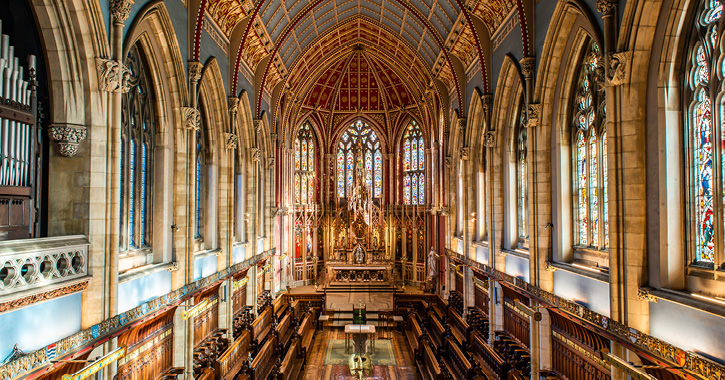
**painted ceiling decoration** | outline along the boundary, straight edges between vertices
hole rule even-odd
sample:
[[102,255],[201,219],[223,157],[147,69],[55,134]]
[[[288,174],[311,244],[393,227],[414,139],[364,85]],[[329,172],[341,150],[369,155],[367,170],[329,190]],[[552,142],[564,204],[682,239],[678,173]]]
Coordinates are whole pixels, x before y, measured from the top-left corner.
[[[337,70],[341,77],[352,72],[345,62],[359,61],[367,66],[355,75],[367,78],[365,84],[345,82],[333,84],[328,81],[307,83],[311,92],[299,104],[333,111],[347,107],[384,110],[390,102],[404,101],[402,97],[418,97],[416,91],[385,87],[385,83],[371,81],[377,76],[381,80],[400,80],[409,87],[430,88],[433,79],[442,82],[449,98],[458,100],[458,109],[465,114],[462,90],[465,85],[465,71],[476,62],[486,62],[480,45],[491,45],[489,40],[524,0],[226,0],[196,0],[201,3],[200,12],[207,12],[231,43],[238,46],[229,50],[236,53],[232,88],[236,93],[239,70],[245,67],[268,93],[283,93],[280,89],[300,88],[302,81],[307,81],[314,70],[322,66]],[[336,58],[333,63],[328,54],[351,44],[366,46],[366,52]],[[379,59],[381,55],[400,62],[405,73],[398,73]],[[482,65],[483,91],[488,91],[486,66]],[[357,91],[356,102],[366,101],[355,106],[349,91]],[[257,113],[261,112],[261,96],[257,96],[255,107]],[[244,28],[241,38],[234,37]],[[336,91],[332,85],[341,86]],[[405,107],[408,103],[396,104]],[[348,87],[358,85],[355,90]]]

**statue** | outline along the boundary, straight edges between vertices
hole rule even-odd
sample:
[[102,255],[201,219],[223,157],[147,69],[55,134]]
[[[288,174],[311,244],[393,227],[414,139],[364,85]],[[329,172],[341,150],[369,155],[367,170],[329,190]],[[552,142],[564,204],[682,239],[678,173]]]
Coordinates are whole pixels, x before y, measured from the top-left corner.
[[356,264],[363,264],[365,257],[365,255],[361,246],[359,245],[358,245],[355,252],[354,256]]
[[428,259],[429,273],[427,280],[428,280],[429,289],[431,293],[435,293],[437,287],[436,285],[436,281],[438,274],[438,262],[439,256],[432,246],[428,255]]

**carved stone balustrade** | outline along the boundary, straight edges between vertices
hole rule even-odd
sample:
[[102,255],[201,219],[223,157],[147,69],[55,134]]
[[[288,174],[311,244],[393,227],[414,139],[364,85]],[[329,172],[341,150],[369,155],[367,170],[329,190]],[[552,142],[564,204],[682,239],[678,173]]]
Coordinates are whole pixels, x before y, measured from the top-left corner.
[[[0,308],[10,300],[21,300],[25,297],[30,299],[25,304],[60,296],[83,290],[87,284],[88,275],[88,255],[89,243],[85,236],[80,235],[57,237],[0,241]],[[39,298],[38,293],[43,293],[48,296]],[[24,305],[18,304],[13,307],[19,307]]]

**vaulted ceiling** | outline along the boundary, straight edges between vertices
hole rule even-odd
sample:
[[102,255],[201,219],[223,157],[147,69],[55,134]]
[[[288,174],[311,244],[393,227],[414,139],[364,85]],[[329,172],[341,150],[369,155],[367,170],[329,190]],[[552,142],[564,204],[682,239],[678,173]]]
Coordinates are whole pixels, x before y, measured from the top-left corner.
[[[506,18],[518,8],[515,0],[228,0],[190,0],[192,9],[196,3],[200,12],[206,13],[230,42],[230,55],[237,51],[235,59],[239,70],[246,68],[259,83],[254,83],[271,95],[274,91],[281,99],[286,93],[305,94],[297,100],[297,105],[332,111],[382,111],[394,107],[419,106],[427,101],[423,95],[431,89],[460,98],[462,76],[481,56],[481,38],[486,45]],[[261,100],[259,96],[255,101],[257,111]],[[236,80],[231,86],[236,89]]]

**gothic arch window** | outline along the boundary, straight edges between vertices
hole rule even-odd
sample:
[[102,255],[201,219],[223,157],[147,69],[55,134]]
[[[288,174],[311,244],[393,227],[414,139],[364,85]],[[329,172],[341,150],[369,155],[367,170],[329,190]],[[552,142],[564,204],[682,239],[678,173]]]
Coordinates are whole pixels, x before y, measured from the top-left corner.
[[602,58],[600,49],[596,42],[590,41],[585,50],[580,66],[573,99],[574,116],[572,130],[573,176],[573,230],[575,246],[582,248],[588,248],[602,250],[608,248],[608,212],[606,147],[606,132],[605,125],[606,115],[604,85],[601,73]]
[[138,46],[134,44],[125,58],[125,64],[130,69],[132,81],[132,90],[122,95],[121,144],[120,229],[120,243],[122,250],[132,250],[150,248],[152,228],[150,221],[152,212],[153,166],[153,157],[155,122],[152,87],[150,81],[146,61]]
[[205,115],[201,106],[199,108],[201,113],[199,129],[195,132],[195,183],[195,223],[195,239],[203,239],[205,224],[205,216],[206,212],[204,203],[206,198],[204,195],[206,190],[207,164],[207,144],[205,136]]
[[425,203],[425,190],[426,186],[425,169],[425,144],[421,130],[415,121],[411,121],[405,130],[402,142],[403,144],[403,200],[406,205],[421,205]]
[[523,116],[526,110],[523,100],[520,111],[515,133],[516,175],[516,200],[517,230],[518,248],[524,248],[528,247],[529,238],[528,221],[528,186],[527,133],[526,126],[523,124],[524,120]]
[[337,193],[339,198],[344,198],[351,193],[357,176],[356,169],[360,167],[364,176],[363,181],[367,186],[373,198],[382,198],[383,171],[381,143],[376,133],[363,121],[355,121],[341,137],[336,158],[336,171]]
[[294,147],[295,153],[295,171],[294,184],[295,204],[315,204],[315,199],[316,167],[315,144],[311,127],[307,122],[299,130],[296,138]]
[[[725,156],[722,151],[723,115],[725,110],[722,99],[723,91],[722,79],[725,69],[718,58],[722,34],[718,29],[718,22],[722,15],[723,4],[716,0],[706,0],[700,5],[695,19],[686,76],[685,100],[688,106],[685,115],[685,139],[687,183],[686,191],[689,227],[688,231],[689,261],[694,264],[712,268],[717,267],[725,261],[723,254],[723,221],[714,211],[723,200],[723,180],[725,176]],[[717,167],[722,167],[721,171],[717,171]]]

